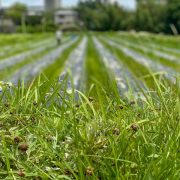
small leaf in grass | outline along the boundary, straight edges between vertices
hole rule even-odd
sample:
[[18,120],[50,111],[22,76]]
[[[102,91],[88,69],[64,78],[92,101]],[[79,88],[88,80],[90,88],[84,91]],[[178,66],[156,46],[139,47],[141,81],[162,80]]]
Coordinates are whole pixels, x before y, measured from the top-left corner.
[[18,149],[22,151],[22,152],[26,152],[27,151],[29,147],[28,144],[22,144],[20,145],[19,145]]
[[88,176],[92,176],[93,174],[94,168],[90,167],[87,167],[86,172],[87,177]]
[[38,104],[35,100],[33,103],[34,106],[37,106]]
[[121,109],[125,108],[121,105],[119,107],[119,109],[123,110]]
[[80,104],[75,104],[75,107],[78,108],[80,107]]
[[131,101],[130,104],[131,105],[135,105],[137,103],[135,101]]
[[18,171],[20,172],[17,173],[17,175],[21,177],[25,177],[25,173],[22,169]]
[[157,154],[151,154],[151,155],[147,157],[149,158],[158,158],[160,156]]
[[113,131],[114,136],[115,135],[119,135],[120,134],[120,130],[117,128],[116,127]]
[[9,107],[9,103],[4,103],[4,105],[7,109]]
[[92,101],[93,103],[94,99],[93,97],[89,97],[88,99],[91,103]]
[[137,124],[133,124],[132,123],[131,128],[134,132],[137,132],[139,128]]
[[14,138],[14,143],[18,144],[19,143],[22,141],[21,137],[17,136],[15,137]]

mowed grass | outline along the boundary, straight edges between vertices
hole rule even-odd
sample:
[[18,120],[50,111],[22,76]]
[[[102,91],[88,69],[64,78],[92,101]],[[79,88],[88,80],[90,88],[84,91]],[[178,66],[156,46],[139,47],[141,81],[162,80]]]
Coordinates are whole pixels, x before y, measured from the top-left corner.
[[[0,97],[0,179],[99,179],[178,179],[180,174],[180,161],[179,157],[180,133],[180,87],[178,77],[176,84],[172,85],[167,84],[154,76],[150,77],[153,82],[154,92],[145,92],[141,90],[144,95],[143,99],[137,99],[135,92],[128,99],[119,96],[115,81],[112,75],[105,66],[94,45],[90,35],[88,41],[86,57],[84,64],[84,84],[83,92],[73,90],[72,92],[67,91],[67,77],[60,84],[56,78],[62,70],[59,65],[63,66],[65,60],[73,49],[78,45],[79,41],[70,47],[51,67],[51,69],[45,69],[41,77],[28,85],[20,84],[16,87],[11,87],[7,84],[1,83],[2,91]],[[102,41],[105,46],[127,65],[132,70],[133,65],[129,63],[127,57],[118,50],[111,47]],[[148,70],[143,70],[145,71],[133,72],[136,76],[148,75]]]

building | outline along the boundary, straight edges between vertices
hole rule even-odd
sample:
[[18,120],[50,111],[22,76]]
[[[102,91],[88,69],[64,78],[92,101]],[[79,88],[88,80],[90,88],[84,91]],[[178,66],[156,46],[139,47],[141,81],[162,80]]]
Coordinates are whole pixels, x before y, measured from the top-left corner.
[[1,6],[2,4],[1,5],[1,0],[0,1],[0,33],[12,33],[16,31],[16,27],[12,20],[5,17],[5,12],[6,10]]
[[[95,1],[108,4],[112,4],[117,3],[117,0],[93,0]],[[86,2],[88,0],[78,0],[81,2]]]
[[106,3],[113,4],[117,2],[117,0],[102,0],[102,2]]
[[45,11],[48,12],[52,11],[53,13],[56,9],[57,10],[61,8],[61,0],[44,0],[44,5],[42,6],[28,6],[28,15],[31,16],[42,16]]
[[46,11],[50,11],[59,10],[57,9],[61,8],[62,1],[60,0],[44,0],[44,6]]
[[73,11],[74,10],[70,10],[66,9],[68,10],[59,10],[55,12],[55,22],[57,25],[66,26],[70,26],[76,24],[76,23],[78,20],[78,16],[77,12]]
[[44,2],[43,6],[28,6],[28,16],[42,16],[45,11],[47,12],[51,12],[49,11],[54,12],[56,10],[60,9],[61,7],[61,0],[44,0]]
[[27,15],[30,16],[42,16],[45,8],[41,6],[28,6],[28,10]]
[[16,32],[16,27],[12,20],[10,19],[0,19],[0,33],[12,33]]
[[[62,0],[44,0],[44,2],[43,6],[29,6],[27,7],[28,9],[26,16],[30,16],[35,17],[37,16],[42,17],[45,11],[46,12],[50,12],[54,14],[54,20],[55,24],[61,27],[77,27],[78,21],[78,15],[76,11],[68,9],[62,9]],[[0,1],[0,23],[1,29],[2,31],[2,28],[6,23],[6,27],[11,27],[14,25],[9,20],[3,21],[4,19],[3,15],[5,10],[1,9],[1,0]],[[12,29],[14,29],[13,27]]]

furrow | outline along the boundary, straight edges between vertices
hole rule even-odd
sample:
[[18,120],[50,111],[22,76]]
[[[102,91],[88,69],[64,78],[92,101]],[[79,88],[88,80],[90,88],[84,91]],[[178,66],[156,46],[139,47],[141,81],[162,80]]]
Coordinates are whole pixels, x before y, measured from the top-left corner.
[[[158,49],[159,51],[163,51],[167,53],[173,54],[174,53],[180,55],[180,50],[178,48],[170,47],[169,47],[162,42],[157,42],[155,40],[151,39],[152,37],[148,35],[144,36],[136,34],[131,35],[127,34],[122,36],[121,37],[122,33],[118,34],[121,36],[118,36],[122,39],[123,37],[127,38],[132,42],[133,40],[136,44],[136,42],[140,42],[146,44],[149,48]],[[166,43],[168,43],[168,39],[165,40],[167,40]],[[163,37],[161,37],[161,40],[162,40]],[[174,44],[176,43],[175,41]],[[157,36],[156,37],[157,39]],[[159,41],[160,39],[158,40]]]
[[[4,56],[7,56],[7,54],[10,55],[8,54],[14,53],[18,51],[22,50],[22,47],[23,49],[25,45],[25,48],[30,49],[38,48],[39,46],[43,46],[45,44],[52,44],[54,41],[52,38],[51,39],[35,42],[28,42],[28,44],[25,44],[21,45],[23,44],[18,44],[13,46],[11,45],[12,46],[7,46],[3,48],[1,48],[0,55],[1,58]],[[2,60],[4,59],[0,59],[0,60],[4,61]]]
[[62,45],[58,48],[52,51],[48,54],[42,57],[35,62],[31,64],[29,64],[18,70],[13,76],[8,78],[12,83],[17,84],[18,80],[24,80],[26,82],[35,76],[39,73],[40,73],[42,69],[54,63],[58,57],[62,54],[63,51],[69,47],[74,43],[76,42],[78,38],[75,38],[75,39],[66,43]]
[[33,50],[32,50],[19,54],[16,55],[8,58],[1,61],[0,62],[0,70],[4,70],[4,69],[12,66],[16,64],[24,61],[29,57],[37,54],[45,50],[46,49],[52,48],[56,46],[56,43],[54,42],[50,43],[52,44],[47,43],[49,44],[43,44],[43,46],[41,46]]
[[176,82],[176,78],[177,74],[172,68],[166,67],[161,64],[157,63],[159,62],[154,61],[151,59],[149,59],[138,53],[132,50],[117,43],[116,43],[113,41],[109,39],[104,38],[104,40],[110,44],[110,45],[119,49],[125,54],[130,57],[132,58],[139,63],[140,63],[149,68],[150,70],[163,72],[164,73],[166,78],[170,80],[170,81],[174,83]]
[[[73,85],[75,89],[80,89],[80,82],[82,71],[83,61],[85,58],[87,43],[87,37],[84,37],[82,41],[78,47],[73,51],[66,62],[64,70],[61,74],[59,78],[59,81],[62,82],[66,74],[67,74],[69,71],[73,81]],[[72,89],[70,77],[69,76],[68,85],[68,90],[70,90]]]
[[167,53],[163,52],[160,51],[153,48],[149,48],[145,47],[142,45],[135,44],[133,43],[122,40],[120,40],[122,41],[117,43],[121,43],[119,44],[127,46],[131,47],[136,48],[143,50],[143,51],[148,53],[152,53],[162,58],[166,59],[170,61],[177,62],[175,63],[180,64],[180,62],[179,58],[176,57]]
[[[97,38],[93,37],[93,40],[96,47],[103,61],[107,68],[108,69],[114,74],[118,87],[120,94],[122,94],[126,93],[131,89],[136,92],[140,91],[137,85],[136,81],[133,77],[133,76],[123,65],[119,60],[104,47]],[[138,83],[143,87],[144,90],[145,88],[145,87],[142,83]]]
[[180,50],[168,47],[161,46],[154,44],[150,43],[149,45],[153,48],[166,51],[167,52],[172,53],[176,53],[180,55]]

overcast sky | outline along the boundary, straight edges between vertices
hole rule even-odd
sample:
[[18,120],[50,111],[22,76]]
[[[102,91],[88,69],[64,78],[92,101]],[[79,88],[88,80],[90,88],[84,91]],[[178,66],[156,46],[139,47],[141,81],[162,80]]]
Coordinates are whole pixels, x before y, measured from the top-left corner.
[[[41,5],[43,4],[43,0],[0,0],[1,1],[3,6],[8,6],[14,3],[15,2],[20,2],[25,3],[29,5]],[[132,9],[135,7],[135,0],[118,0],[119,3],[125,7]],[[72,6],[77,5],[75,4],[79,1],[77,0],[63,0],[62,3],[63,1],[63,6]]]

